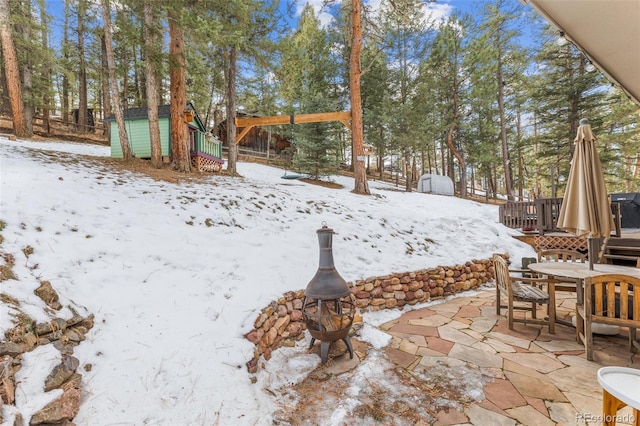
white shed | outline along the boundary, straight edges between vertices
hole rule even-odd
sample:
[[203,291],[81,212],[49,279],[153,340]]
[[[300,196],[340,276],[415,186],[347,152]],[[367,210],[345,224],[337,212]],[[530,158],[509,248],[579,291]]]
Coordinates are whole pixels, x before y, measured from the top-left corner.
[[454,185],[452,180],[447,176],[432,174],[425,174],[419,179],[417,188],[418,192],[441,195],[447,195],[451,196],[454,195]]

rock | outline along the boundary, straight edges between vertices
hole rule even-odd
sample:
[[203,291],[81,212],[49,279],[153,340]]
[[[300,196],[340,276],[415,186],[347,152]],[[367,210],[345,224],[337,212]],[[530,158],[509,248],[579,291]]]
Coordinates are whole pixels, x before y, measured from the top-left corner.
[[303,318],[303,314],[301,310],[293,310],[290,315],[291,321],[301,321]]
[[18,344],[13,342],[4,342],[0,343],[0,356],[8,355],[12,357],[22,354],[22,349],[21,345]]
[[64,344],[62,343],[58,340],[55,341],[51,344],[63,354],[72,355],[74,351],[74,346],[70,344]]
[[81,334],[73,330],[66,330],[65,335],[69,341],[77,344],[78,343],[83,340],[84,340],[84,336]]
[[82,379],[82,375],[81,375],[77,373],[73,373],[66,382],[62,384],[61,389],[66,390],[70,389],[71,388],[76,388],[80,389],[80,387]]
[[284,305],[278,305],[277,310],[277,315],[280,317],[284,317],[286,314],[287,316],[287,307]]
[[289,323],[290,319],[289,315],[286,315],[280,318],[275,322],[273,327],[276,329],[279,334],[282,334],[285,329]]
[[264,334],[264,330],[260,329],[255,329],[245,335],[245,339],[246,337],[251,343],[256,344],[261,340]]
[[72,388],[65,391],[60,398],[57,399],[48,404],[42,409],[33,415],[30,421],[30,425],[39,425],[49,423],[58,424],[70,421],[76,416],[79,410],[80,406],[81,393],[80,389]]
[[258,372],[258,360],[254,358],[248,362],[247,363],[247,370],[249,370],[249,373],[253,374]]
[[74,374],[79,365],[79,360],[75,357],[63,354],[61,363],[54,368],[45,381],[44,388],[45,392],[58,388]]

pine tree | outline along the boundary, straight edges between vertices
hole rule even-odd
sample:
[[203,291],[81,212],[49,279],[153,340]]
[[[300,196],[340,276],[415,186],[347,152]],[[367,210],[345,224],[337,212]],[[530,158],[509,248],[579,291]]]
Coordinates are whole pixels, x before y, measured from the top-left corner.
[[105,49],[106,49],[109,76],[109,86],[113,104],[115,107],[115,115],[124,161],[126,162],[132,160],[132,154],[125,126],[123,113],[121,104],[118,102],[119,92],[118,82],[115,73],[115,60],[113,52],[113,48],[111,24],[111,10],[109,0],[103,0],[101,1],[104,30]]
[[[338,109],[340,93],[332,77],[337,75],[336,63],[329,34],[321,28],[320,22],[308,4],[303,10],[298,22],[298,27],[292,35],[283,39],[282,43],[283,55],[281,68],[277,72],[278,80],[282,82],[282,93],[287,105],[285,112],[292,114],[310,113],[334,111]],[[313,123],[296,126],[293,130],[293,142],[296,149],[294,161],[299,170],[317,178],[336,173],[340,157],[340,140],[338,136],[342,129],[340,124],[330,123]]]
[[24,104],[22,96],[22,87],[19,72],[19,67],[11,27],[10,10],[8,0],[0,0],[0,39],[2,46],[5,74],[7,81],[7,86],[12,113],[14,132],[17,137],[30,137],[31,135],[26,124],[24,114]]
[[160,130],[158,120],[158,112],[159,100],[156,76],[156,65],[159,59],[161,50],[159,25],[157,19],[157,15],[154,11],[152,2],[149,0],[145,0],[143,6],[144,22],[145,56],[145,70],[147,110],[149,125],[151,152],[151,165],[155,168],[162,168],[162,158],[160,134]]
[[424,57],[426,51],[429,28],[424,20],[423,5],[420,1],[412,0],[382,2],[380,13],[381,26],[384,32],[384,40],[386,59],[391,63],[389,80],[390,100],[388,106],[391,149],[397,150],[402,155],[406,177],[405,191],[411,192],[415,172],[411,166],[415,154],[419,151],[422,139],[418,130],[413,124],[415,109],[412,100],[415,94],[414,89],[418,75],[418,66],[420,59]]

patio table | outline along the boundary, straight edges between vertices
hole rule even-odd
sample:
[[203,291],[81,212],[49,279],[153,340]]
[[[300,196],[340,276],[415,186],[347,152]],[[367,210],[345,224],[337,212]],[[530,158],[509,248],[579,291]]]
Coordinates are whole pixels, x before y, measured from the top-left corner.
[[624,367],[609,366],[600,368],[597,373],[597,378],[599,383],[603,389],[603,425],[615,425],[617,420],[624,416],[617,415],[618,409],[628,405],[633,408],[633,413],[632,418],[624,419],[626,424],[630,420],[633,425],[640,426],[640,370],[632,368]]
[[592,271],[588,263],[568,262],[539,262],[529,264],[528,268],[532,271],[552,277],[574,279],[576,282],[576,296],[578,305],[582,305],[584,292],[583,285],[584,278],[608,274],[622,274],[640,278],[640,268],[609,264],[594,264]]

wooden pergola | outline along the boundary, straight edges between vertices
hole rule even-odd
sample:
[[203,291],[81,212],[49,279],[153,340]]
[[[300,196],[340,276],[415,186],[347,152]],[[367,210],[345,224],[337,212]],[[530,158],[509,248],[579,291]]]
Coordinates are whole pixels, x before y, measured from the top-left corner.
[[235,141],[236,146],[244,136],[254,127],[260,125],[273,125],[296,124],[321,122],[336,121],[340,121],[351,131],[351,111],[346,112],[315,113],[311,114],[301,114],[285,116],[252,117],[250,118],[235,118],[235,124],[238,129],[243,128],[237,135]]

